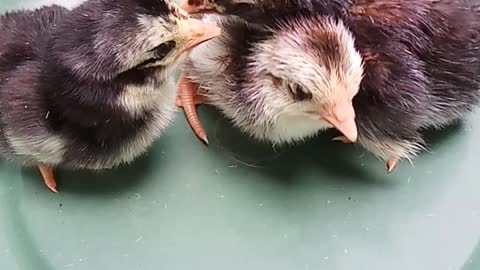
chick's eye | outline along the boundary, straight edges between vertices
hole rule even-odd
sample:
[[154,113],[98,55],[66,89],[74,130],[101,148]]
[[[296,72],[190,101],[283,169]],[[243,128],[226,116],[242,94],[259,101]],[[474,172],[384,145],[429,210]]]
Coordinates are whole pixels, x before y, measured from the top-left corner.
[[297,84],[288,84],[287,88],[291,93],[293,97],[296,101],[304,101],[311,100],[312,98],[312,94],[304,89],[304,88]]
[[176,47],[176,43],[173,41],[169,41],[164,43],[163,43],[151,50],[151,52],[153,52],[156,59],[162,59],[164,58]]

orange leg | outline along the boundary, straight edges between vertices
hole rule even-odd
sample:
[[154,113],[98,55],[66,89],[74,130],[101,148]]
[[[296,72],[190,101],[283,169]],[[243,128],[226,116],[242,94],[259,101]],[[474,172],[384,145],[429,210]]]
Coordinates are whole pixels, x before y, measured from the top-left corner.
[[48,189],[55,193],[59,193],[58,192],[56,188],[57,185],[53,174],[53,169],[50,167],[42,165],[39,165],[38,168],[39,169],[44,181],[44,182]]
[[196,110],[196,105],[208,103],[206,97],[198,93],[197,86],[189,79],[183,74],[182,74],[179,81],[177,92],[177,106],[183,108],[187,121],[195,134],[201,140],[206,144],[208,144],[208,139],[205,131],[198,117]]
[[[391,159],[387,161],[386,165],[387,169],[387,173],[389,174],[391,173],[398,167],[399,161],[398,159]],[[338,141],[347,144],[351,144],[352,142],[348,140],[345,136],[337,136],[332,139],[332,141]]]
[[389,173],[389,174],[393,172],[397,167],[399,163],[399,160],[397,159],[392,159],[388,160],[386,165],[387,167],[387,173]]
[[[207,97],[199,93],[195,93],[194,95],[193,93],[193,103],[195,106],[197,105],[206,104],[207,102]],[[179,107],[184,108],[182,99],[178,94],[176,101],[176,105]]]

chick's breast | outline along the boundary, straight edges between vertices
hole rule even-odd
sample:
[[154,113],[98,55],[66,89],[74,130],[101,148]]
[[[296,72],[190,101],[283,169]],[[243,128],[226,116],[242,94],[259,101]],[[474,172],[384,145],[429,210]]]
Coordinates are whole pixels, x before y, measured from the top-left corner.
[[[228,46],[229,40],[225,33],[223,35],[198,46],[192,50],[183,66],[183,68],[187,75],[192,81],[201,86],[202,90],[214,95],[220,81],[225,79],[229,76],[225,72],[226,68],[231,61],[231,57],[229,53]],[[201,18],[205,23],[212,24],[221,27],[222,31],[226,30],[222,27],[226,20],[226,19],[218,15],[206,15]]]

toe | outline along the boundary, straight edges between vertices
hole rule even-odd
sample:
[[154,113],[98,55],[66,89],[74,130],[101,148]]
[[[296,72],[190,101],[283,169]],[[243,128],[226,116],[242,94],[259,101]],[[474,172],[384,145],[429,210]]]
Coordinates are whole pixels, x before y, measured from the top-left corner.
[[40,172],[43,178],[44,183],[48,189],[55,193],[58,193],[57,186],[54,176],[52,167],[41,165],[39,166],[38,167]]
[[389,173],[389,174],[393,172],[397,167],[399,163],[399,160],[397,159],[392,159],[388,160],[386,165],[387,167],[387,173]]

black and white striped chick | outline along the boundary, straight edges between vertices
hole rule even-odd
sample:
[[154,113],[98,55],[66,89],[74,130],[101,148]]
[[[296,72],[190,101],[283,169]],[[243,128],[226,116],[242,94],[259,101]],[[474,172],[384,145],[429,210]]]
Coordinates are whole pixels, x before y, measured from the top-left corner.
[[401,159],[410,160],[426,146],[422,133],[427,128],[440,128],[457,120],[473,109],[480,102],[480,15],[463,1],[449,0],[227,0],[200,1],[191,0],[181,5],[191,13],[214,11],[228,16],[205,15],[204,21],[215,21],[224,31],[224,37],[201,45],[193,51],[185,66],[185,76],[195,84],[183,83],[191,88],[198,85],[202,94],[206,95],[209,103],[221,109],[235,124],[254,137],[278,143],[301,140],[328,126],[334,126],[345,135],[341,140],[347,142],[356,142],[358,129],[358,143],[386,162],[388,172],[393,171]]
[[175,112],[175,85],[170,76],[175,68],[184,58],[188,50],[201,43],[219,35],[220,29],[189,18],[186,13],[165,0],[90,0],[72,10],[53,5],[30,11],[24,10],[16,11],[0,16],[0,153],[5,157],[26,166],[38,166],[48,188],[56,192],[56,185],[51,168],[60,166],[65,168],[99,170],[130,162],[143,153],[171,122]]

